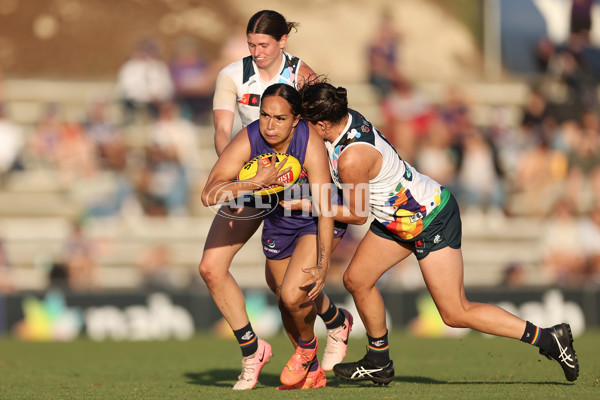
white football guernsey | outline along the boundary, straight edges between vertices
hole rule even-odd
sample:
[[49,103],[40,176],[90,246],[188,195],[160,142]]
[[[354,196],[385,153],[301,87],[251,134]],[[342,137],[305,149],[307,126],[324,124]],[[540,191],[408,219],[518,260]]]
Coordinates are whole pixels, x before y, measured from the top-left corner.
[[262,94],[267,87],[276,83],[285,83],[297,88],[298,78],[298,71],[302,61],[284,52],[279,72],[273,79],[267,82],[262,80],[252,56],[248,56],[227,66],[220,71],[217,81],[213,105],[213,109],[225,109],[234,112],[236,104],[243,128],[258,119],[260,114],[260,102]]
[[368,145],[376,149],[383,157],[381,169],[377,176],[369,181],[369,205],[371,214],[390,231],[403,239],[410,240],[422,232],[445,205],[450,195],[449,191],[432,179],[419,173],[409,164],[401,159],[391,144],[361,114],[353,110],[349,110],[349,119],[343,133],[332,143],[326,143],[329,157],[332,178],[337,187],[343,189],[343,184],[340,180],[337,166],[337,162],[342,153],[351,146],[359,145]]

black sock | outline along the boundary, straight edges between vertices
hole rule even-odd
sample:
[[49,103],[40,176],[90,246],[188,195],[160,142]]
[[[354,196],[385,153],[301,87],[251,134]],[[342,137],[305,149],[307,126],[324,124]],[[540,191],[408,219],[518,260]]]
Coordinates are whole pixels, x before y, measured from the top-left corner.
[[373,338],[367,334],[368,342],[368,349],[367,354],[365,358],[377,366],[382,367],[388,365],[390,361],[389,354],[388,334],[387,330],[385,335],[379,338]]
[[242,356],[245,357],[249,356],[253,354],[257,351],[258,347],[258,339],[249,322],[246,326],[238,330],[234,330],[233,332],[242,352]]
[[337,328],[343,325],[345,318],[344,314],[336,307],[334,303],[330,301],[330,305],[326,312],[322,314],[319,314],[326,326],[328,330],[332,329]]
[[540,348],[543,350],[547,349],[551,347],[553,343],[552,335],[545,329],[540,328],[527,321],[525,331],[522,336],[520,340],[526,343],[528,343]]

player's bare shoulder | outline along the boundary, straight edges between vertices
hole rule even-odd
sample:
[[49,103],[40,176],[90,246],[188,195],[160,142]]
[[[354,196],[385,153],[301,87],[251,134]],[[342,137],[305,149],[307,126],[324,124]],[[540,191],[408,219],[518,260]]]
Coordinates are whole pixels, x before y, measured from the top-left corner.
[[297,88],[300,89],[305,85],[317,82],[319,78],[315,71],[303,61],[302,61],[299,67],[298,72],[297,84]]

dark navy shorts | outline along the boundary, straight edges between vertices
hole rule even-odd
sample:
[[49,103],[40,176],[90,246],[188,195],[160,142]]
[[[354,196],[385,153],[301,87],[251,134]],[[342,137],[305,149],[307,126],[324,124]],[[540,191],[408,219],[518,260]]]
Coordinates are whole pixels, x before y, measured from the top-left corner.
[[[263,247],[263,251],[267,259],[278,260],[290,257],[295,249],[298,238],[305,235],[317,235],[317,219],[309,221],[301,226],[294,226],[293,230],[288,227],[284,228],[275,224],[269,223],[268,219],[265,219],[263,228],[261,241]],[[348,225],[334,221],[334,238],[341,238],[345,233]]]
[[461,248],[462,229],[459,208],[454,196],[451,195],[444,207],[428,226],[416,237],[409,240],[403,239],[386,228],[381,222],[374,220],[370,226],[370,231],[380,237],[398,242],[411,247],[413,252],[418,260],[422,260],[431,252],[447,247],[455,249]]

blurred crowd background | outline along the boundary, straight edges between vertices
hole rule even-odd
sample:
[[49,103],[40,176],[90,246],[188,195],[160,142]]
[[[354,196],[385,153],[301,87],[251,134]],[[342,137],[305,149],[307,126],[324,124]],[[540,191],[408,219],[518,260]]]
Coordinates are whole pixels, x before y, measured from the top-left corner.
[[[464,228],[465,278],[468,285],[596,287],[600,284],[600,109],[598,93],[600,62],[594,12],[600,5],[592,0],[480,1],[308,1],[298,5],[273,1],[127,0],[0,0],[0,293],[45,290],[52,286],[82,292],[134,289],[203,290],[196,268],[213,214],[198,201],[205,179],[216,158],[212,134],[212,98],[216,76],[221,67],[248,54],[244,32],[246,20],[257,10],[271,7],[301,26],[290,35],[288,52],[299,56],[336,85],[348,87],[351,105],[376,124],[407,162],[451,189],[460,202]],[[240,285],[263,287],[263,256],[256,239],[248,244],[233,266]],[[328,284],[341,286],[341,275],[364,227],[353,227],[336,251]],[[383,285],[418,286],[414,259],[396,268]]]

